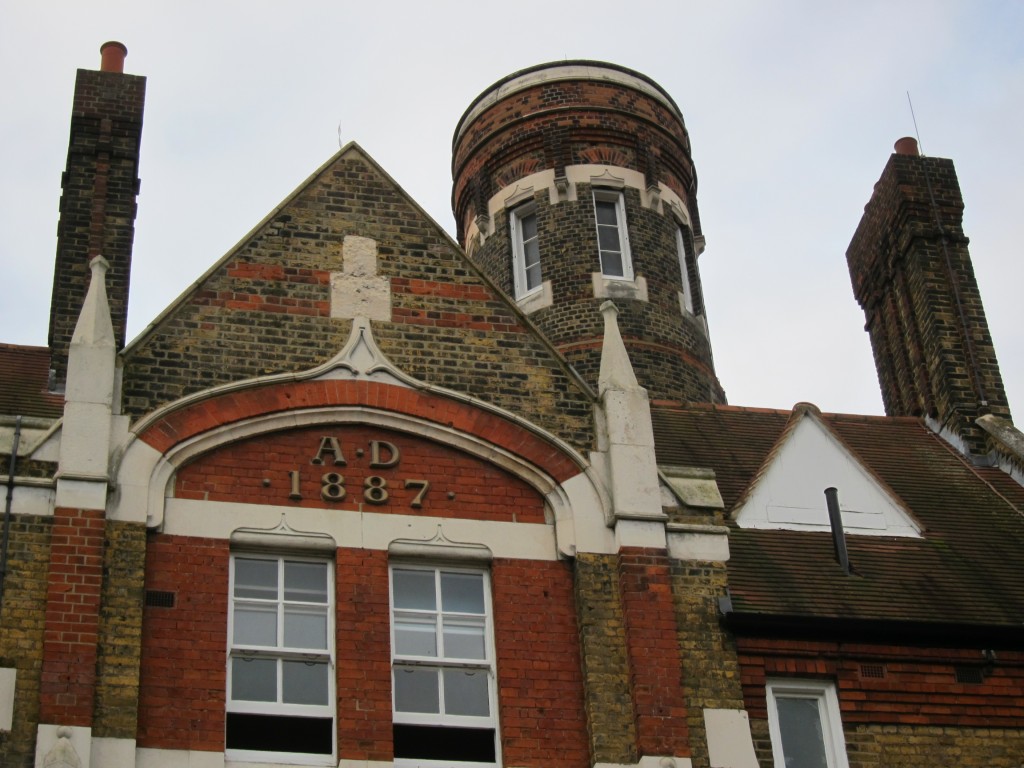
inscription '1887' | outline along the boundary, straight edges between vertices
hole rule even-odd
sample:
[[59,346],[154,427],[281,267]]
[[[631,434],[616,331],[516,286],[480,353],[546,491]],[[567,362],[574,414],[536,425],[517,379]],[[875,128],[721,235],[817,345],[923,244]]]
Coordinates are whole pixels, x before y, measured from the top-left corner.
[[[351,494],[358,493],[347,488],[345,476],[339,472],[329,471],[320,474],[318,494],[322,501],[335,503],[354,499]],[[334,436],[322,436],[310,461],[311,465],[325,467],[329,466],[344,467],[348,466],[340,441]],[[398,468],[401,459],[399,447],[389,441],[373,440],[369,442],[369,468],[381,470]],[[392,497],[388,478],[375,473],[365,478],[358,492],[363,502],[373,505],[386,505]],[[427,479],[392,478],[392,482],[400,483],[402,488],[416,490],[415,494],[409,502],[410,507],[417,509],[421,508],[430,488],[430,483]],[[288,472],[290,485],[289,498],[296,501],[305,499],[303,478],[299,469]],[[355,449],[355,457],[363,458],[366,452],[362,447]]]

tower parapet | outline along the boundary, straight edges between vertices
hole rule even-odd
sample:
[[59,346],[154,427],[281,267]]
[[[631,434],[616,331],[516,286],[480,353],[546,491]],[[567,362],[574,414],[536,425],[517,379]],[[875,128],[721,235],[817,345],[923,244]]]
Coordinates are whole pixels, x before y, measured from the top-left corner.
[[669,95],[653,80],[626,68],[593,61],[567,61],[536,66],[505,77],[478,96],[458,122],[453,143],[453,204],[459,240],[476,263],[538,324],[581,375],[596,387],[602,340],[601,304],[610,298],[617,304],[622,335],[638,380],[653,399],[724,402],[724,394],[714,371],[697,259],[705,246],[696,201],[697,181],[682,113]]

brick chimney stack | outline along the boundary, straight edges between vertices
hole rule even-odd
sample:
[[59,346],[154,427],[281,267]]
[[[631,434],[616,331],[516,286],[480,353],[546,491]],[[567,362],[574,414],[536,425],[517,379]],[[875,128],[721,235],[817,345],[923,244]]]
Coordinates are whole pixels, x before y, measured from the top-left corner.
[[847,251],[847,259],[856,298],[864,310],[887,415],[929,416],[958,438],[972,454],[983,456],[989,452],[986,433],[974,423],[979,416],[989,413],[1009,420],[1010,412],[962,225],[963,201],[952,160],[920,156],[915,139],[900,138],[880,178]]
[[62,388],[66,379],[69,344],[87,291],[92,257],[101,255],[111,264],[106,280],[117,348],[125,345],[130,270],[139,179],[138,170],[146,78],[122,73],[128,48],[118,42],[107,42],[101,48],[101,70],[78,70],[74,95],[67,162],[63,177],[48,341],[51,352],[51,366],[55,371],[57,388]]

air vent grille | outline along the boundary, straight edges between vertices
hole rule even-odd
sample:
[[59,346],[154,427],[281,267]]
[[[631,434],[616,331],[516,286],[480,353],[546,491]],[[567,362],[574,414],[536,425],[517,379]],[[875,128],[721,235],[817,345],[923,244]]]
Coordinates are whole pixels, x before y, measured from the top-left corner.
[[145,594],[145,605],[148,607],[171,608],[175,607],[176,593],[171,591],[151,590],[147,590]]

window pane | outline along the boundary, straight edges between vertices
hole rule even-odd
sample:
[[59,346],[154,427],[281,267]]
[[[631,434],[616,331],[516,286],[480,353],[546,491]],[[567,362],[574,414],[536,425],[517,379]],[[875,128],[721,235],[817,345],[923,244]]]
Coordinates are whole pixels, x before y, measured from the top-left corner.
[[327,568],[326,563],[285,562],[284,571],[285,601],[294,601],[311,602],[327,604]]
[[539,267],[540,258],[538,241],[534,240],[524,244],[525,258],[525,265],[528,270],[532,267]]
[[601,252],[601,258],[602,274],[607,276],[618,277],[624,276],[621,253],[615,252]]
[[334,718],[326,717],[320,718],[287,716],[278,714],[268,715],[228,712],[226,720],[226,748],[278,752],[289,752],[330,756],[333,751]]
[[396,667],[394,673],[394,684],[395,706],[396,711],[403,712],[439,713],[439,691],[438,670]]
[[446,658],[479,659],[485,659],[484,627],[483,623],[476,625],[446,621],[444,627],[444,653]]
[[617,225],[616,203],[612,201],[602,200],[595,200],[596,218],[598,224]]
[[234,593],[236,597],[276,600],[278,596],[277,592],[278,578],[277,561],[235,558],[235,582]]
[[327,614],[286,609],[284,620],[284,646],[292,648],[304,648],[327,649]]
[[441,573],[442,604],[444,612],[451,612],[484,614],[483,580],[481,574]]
[[275,607],[247,606],[235,606],[234,615],[234,634],[233,643],[241,645],[266,646],[273,647],[277,645],[277,612]]
[[527,290],[531,290],[541,284],[541,267],[539,263],[534,264],[526,269],[526,286]]
[[620,251],[620,246],[619,233],[617,228],[605,227],[598,227],[599,243],[600,251]]
[[536,214],[530,214],[520,218],[523,240],[526,241],[531,240],[537,237],[537,221]]
[[786,768],[828,768],[818,700],[814,698],[777,697],[776,703]]
[[400,655],[406,655],[432,657],[437,657],[436,626],[433,620],[427,622],[410,618],[395,618],[395,654]]
[[485,717],[489,715],[489,705],[487,672],[480,670],[446,669],[444,673],[445,697],[445,708],[446,714],[476,716]]
[[394,603],[396,608],[427,610],[435,610],[436,606],[434,572],[430,571],[408,570],[401,570],[395,569],[393,573],[393,581]]
[[268,701],[273,702],[277,700],[276,689],[276,675],[277,665],[274,659],[254,659],[232,658],[232,699],[242,701]]
[[283,702],[297,704],[322,705],[328,704],[328,679],[329,665],[325,662],[284,661],[282,673]]

